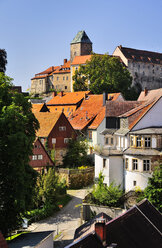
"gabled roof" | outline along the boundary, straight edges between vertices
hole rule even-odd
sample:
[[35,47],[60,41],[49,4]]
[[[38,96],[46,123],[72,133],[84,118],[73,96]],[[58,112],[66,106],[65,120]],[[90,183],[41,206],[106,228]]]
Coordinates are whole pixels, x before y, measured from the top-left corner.
[[58,112],[63,112],[67,118],[72,114],[74,113],[77,107],[77,105],[59,105],[61,106],[57,105],[59,106],[48,106],[48,108],[51,113]]
[[92,55],[84,55],[80,56],[75,56],[72,63],[71,64],[71,65],[75,65],[86,64],[86,62],[91,60]]
[[48,137],[48,136],[52,130],[58,120],[63,113],[61,112],[52,113],[48,112],[35,112],[34,114],[38,121],[39,121],[40,127],[36,134],[37,137]]
[[141,92],[138,98],[138,101],[152,101],[157,100],[161,95],[162,97],[162,88],[158,89],[150,90],[145,90]]
[[47,106],[50,105],[75,105],[79,103],[85,96],[85,94],[90,94],[90,91],[80,91],[76,92],[63,92],[63,96],[62,97],[60,92],[57,96],[56,96],[51,99],[51,100],[47,102]]
[[106,117],[117,117],[132,109],[133,109],[138,106],[141,105],[141,102],[135,101],[107,101],[106,104]]
[[98,214],[95,217],[90,220],[91,221],[86,222],[75,230],[74,239],[74,240],[78,240],[76,239],[80,238],[86,234],[94,231],[94,226],[97,219],[105,219],[106,222],[110,221],[111,219],[112,221],[112,218],[106,214],[102,212]]
[[146,248],[160,247],[162,242],[161,230],[162,216],[152,205],[146,200],[139,204],[133,207],[123,214],[116,218],[110,221],[106,225],[106,241],[107,245],[112,243],[116,243],[120,248],[137,248],[148,247]]
[[49,112],[49,110],[46,105],[45,103],[38,103],[36,104],[32,104],[32,111],[33,113],[38,112]]
[[[105,116],[105,106],[103,106],[103,94],[99,94],[101,95],[87,95],[89,96],[85,99],[83,101],[80,107],[76,110],[74,114],[70,116],[69,120],[74,129],[78,130],[82,130],[83,129],[88,125],[90,125],[89,128],[90,129],[96,129],[100,124]],[[111,99],[111,101],[116,101],[117,99],[121,94],[119,93],[111,93],[107,95],[108,100],[109,99]]]
[[70,60],[66,62],[65,61],[64,65],[59,66],[54,72],[53,70],[53,74],[67,73],[70,73]]
[[162,53],[160,53],[148,51],[136,49],[124,47],[122,46],[118,46],[118,47],[127,59],[132,60],[138,62],[152,63],[157,64],[162,64]]
[[92,43],[84,30],[83,31],[79,31],[75,37],[72,41],[71,44],[82,43],[91,43],[92,45]]

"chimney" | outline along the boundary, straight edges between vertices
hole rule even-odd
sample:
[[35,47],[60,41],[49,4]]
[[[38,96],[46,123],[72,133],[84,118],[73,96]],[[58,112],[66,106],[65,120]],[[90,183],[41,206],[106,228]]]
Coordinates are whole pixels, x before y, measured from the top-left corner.
[[105,92],[103,92],[103,106],[107,105],[106,104],[107,97],[107,93]]
[[67,59],[64,59],[64,66],[65,64],[66,62],[67,64]]
[[100,219],[96,219],[95,228],[95,232],[98,237],[99,237],[103,244],[104,246],[106,243],[106,224],[105,226],[106,219],[102,218],[98,218]]
[[63,91],[61,91],[60,94],[61,97],[63,97]]
[[53,93],[53,97],[57,96],[57,92],[55,90]]
[[146,96],[148,94],[148,90],[146,86],[144,90],[144,95]]

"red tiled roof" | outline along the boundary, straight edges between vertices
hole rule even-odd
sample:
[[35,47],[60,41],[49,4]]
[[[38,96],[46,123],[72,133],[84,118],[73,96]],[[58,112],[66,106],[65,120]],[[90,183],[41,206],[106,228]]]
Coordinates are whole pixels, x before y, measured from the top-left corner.
[[[103,119],[105,115],[105,106],[103,106],[103,95],[89,95],[82,103],[80,107],[76,110],[74,114],[69,117],[69,120],[74,129],[79,130],[81,130],[84,129],[89,123],[90,125],[89,129],[90,128],[95,129],[99,126]],[[111,98],[111,101],[118,98],[116,97],[120,95],[120,93],[111,93],[113,94],[108,94],[108,99],[111,95],[112,100]]]
[[0,233],[0,248],[8,248],[8,245],[6,241],[1,232]]
[[118,46],[119,48],[127,59],[132,60],[139,62],[151,63],[158,64],[162,64],[162,53],[153,52],[149,51],[141,50],[130,48],[119,46]]
[[60,117],[62,113],[63,112],[57,112],[53,113],[47,112],[35,112],[34,114],[38,121],[39,121],[40,127],[36,134],[37,137],[48,137],[48,136],[53,128]]
[[30,80],[36,79],[49,77],[47,76],[49,75],[39,75],[34,77]]
[[75,56],[75,57],[72,63],[71,64],[71,65],[75,65],[86,64],[86,61],[90,61],[92,55],[84,55],[82,56]]
[[62,106],[63,105],[59,106],[48,106],[48,110],[49,109],[51,113],[58,112],[62,112],[64,113],[66,117],[68,117],[75,112],[75,111],[77,107],[76,105],[68,105]]
[[80,91],[76,92],[64,92],[62,97],[61,98],[61,93],[60,93],[48,102],[47,105],[75,105],[79,103],[85,96],[85,94],[90,94],[90,91]]

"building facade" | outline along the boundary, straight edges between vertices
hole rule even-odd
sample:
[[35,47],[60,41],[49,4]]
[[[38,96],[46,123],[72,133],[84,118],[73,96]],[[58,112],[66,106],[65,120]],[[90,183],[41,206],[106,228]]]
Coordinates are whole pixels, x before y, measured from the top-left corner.
[[159,53],[141,50],[124,47],[120,45],[116,47],[115,51],[113,53],[114,56],[119,56],[129,71],[133,79],[132,84],[134,86],[140,91],[145,89],[146,88],[150,90],[153,89],[162,88],[162,53]]

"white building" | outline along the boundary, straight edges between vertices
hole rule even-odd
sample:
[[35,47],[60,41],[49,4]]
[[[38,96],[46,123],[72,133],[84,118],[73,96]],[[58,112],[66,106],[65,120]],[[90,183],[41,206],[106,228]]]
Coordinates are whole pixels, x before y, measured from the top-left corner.
[[155,90],[151,92],[149,100],[143,97],[144,102],[139,101],[119,103],[106,103],[106,117],[104,121],[106,122],[106,127],[100,135],[103,136],[104,144],[103,148],[95,153],[95,178],[98,178],[100,170],[105,177],[104,181],[108,186],[113,180],[116,184],[120,184],[127,191],[132,190],[138,187],[143,190],[147,185],[148,179],[151,175],[154,167],[154,162],[161,158],[162,152],[162,97],[161,90]]

